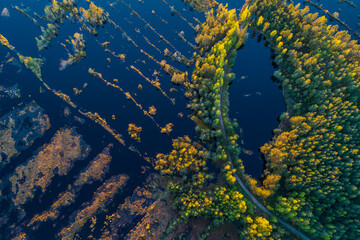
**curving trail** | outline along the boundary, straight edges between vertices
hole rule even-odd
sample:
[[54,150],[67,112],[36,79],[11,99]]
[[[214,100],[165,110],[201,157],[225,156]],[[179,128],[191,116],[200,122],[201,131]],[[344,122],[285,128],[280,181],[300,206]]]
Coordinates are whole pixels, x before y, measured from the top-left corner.
[[[311,240],[299,231],[278,217],[270,211],[257,200],[247,188],[239,177],[236,173],[236,172],[233,174],[236,179],[237,182],[246,194],[256,206],[260,209],[266,214],[277,219],[277,221],[281,224],[286,228],[295,234],[299,237],[305,240]],[[223,117],[223,112],[222,110],[224,94],[225,90],[224,85],[228,83],[223,82],[220,89],[220,107],[219,105],[220,115],[219,120],[221,131],[225,138],[225,149],[227,156],[228,162],[229,160],[231,164],[231,168],[234,169],[233,161],[230,153],[228,149],[228,146],[226,134]],[[229,73],[231,67],[227,64],[225,67],[225,75]],[[244,29],[245,24],[244,21],[240,26],[240,30]],[[229,55],[228,53],[226,60],[229,60]],[[229,53],[230,53],[232,49],[228,52]]]

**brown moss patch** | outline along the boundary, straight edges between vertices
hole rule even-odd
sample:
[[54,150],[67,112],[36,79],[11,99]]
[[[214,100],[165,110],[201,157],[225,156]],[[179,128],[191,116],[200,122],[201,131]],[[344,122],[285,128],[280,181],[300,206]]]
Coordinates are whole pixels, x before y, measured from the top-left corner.
[[84,184],[91,184],[95,180],[101,180],[104,176],[108,169],[109,164],[112,158],[110,155],[110,150],[113,146],[113,144],[109,144],[108,146],[104,148],[102,152],[97,155],[79,175],[77,179],[73,184],[69,186],[67,190],[59,195],[58,199],[52,204],[49,210],[44,212],[40,214],[36,214],[31,220],[28,225],[28,227],[32,226],[33,230],[37,228],[39,224],[48,221],[49,219],[54,220],[59,216],[61,208],[62,208],[71,204],[75,201],[76,195],[81,189]]
[[[75,128],[68,129],[63,129],[56,132],[50,143],[41,148],[38,153],[24,164],[17,167],[14,174],[10,178],[12,186],[12,193],[14,194],[13,201],[15,206],[24,204],[30,199],[32,199],[37,188],[40,188],[44,192],[56,174],[62,176],[67,174],[72,167],[74,162],[77,160],[83,159],[87,157],[90,150],[90,148],[83,140],[81,135],[79,135],[75,132]],[[60,157],[60,152],[64,152],[64,157]]]
[[15,109],[0,119],[0,169],[5,165],[9,163],[11,159],[19,155],[20,152],[26,149],[31,146],[36,139],[42,136],[50,127],[49,117],[45,114],[43,109],[38,105],[34,102],[33,102],[26,105],[22,108]]
[[84,171],[80,173],[79,177],[78,178],[74,184],[76,185],[74,186],[80,186],[84,184],[85,183],[91,184],[92,182],[97,180],[101,180],[102,178],[108,170],[109,165],[112,159],[110,155],[110,150],[113,146],[113,144],[109,144],[105,149],[92,160]]
[[124,187],[128,179],[127,175],[118,175],[112,177],[108,180],[101,186],[97,190],[94,195],[91,201],[84,206],[81,210],[75,213],[73,219],[68,226],[63,228],[58,235],[63,240],[67,239],[71,240],[74,239],[76,233],[80,231],[87,222],[98,213],[103,210],[117,192]]

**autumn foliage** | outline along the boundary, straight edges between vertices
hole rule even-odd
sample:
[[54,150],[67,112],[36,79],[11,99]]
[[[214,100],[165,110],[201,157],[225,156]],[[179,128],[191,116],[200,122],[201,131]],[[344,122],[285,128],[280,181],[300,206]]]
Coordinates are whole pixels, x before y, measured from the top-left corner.
[[303,9],[297,6],[274,0],[260,1],[257,14],[252,24],[254,30],[264,35],[274,49],[276,56],[274,61],[279,67],[274,76],[281,81],[289,111],[281,116],[281,124],[274,139],[269,143],[264,145],[261,149],[267,161],[267,165],[264,186],[274,194],[268,198],[271,207],[276,213],[293,222],[316,239],[356,239],[360,238],[359,231],[360,206],[358,201],[359,191],[359,144],[360,140],[359,123],[360,70],[359,46],[346,31],[338,31],[338,26],[328,25],[325,17],[310,13],[307,7]]

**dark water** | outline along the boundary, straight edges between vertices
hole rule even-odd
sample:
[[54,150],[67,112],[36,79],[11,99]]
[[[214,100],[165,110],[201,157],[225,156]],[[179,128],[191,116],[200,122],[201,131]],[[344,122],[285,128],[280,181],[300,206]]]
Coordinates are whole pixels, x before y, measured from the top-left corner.
[[270,49],[264,46],[265,41],[257,42],[258,37],[251,38],[249,37],[243,49],[238,52],[238,56],[235,64],[234,71],[237,77],[229,88],[230,98],[230,118],[238,120],[239,126],[242,130],[237,132],[243,140],[239,143],[245,150],[249,150],[254,154],[248,153],[249,154],[242,153],[240,157],[243,160],[246,172],[256,178],[261,176],[263,168],[263,161],[258,148],[268,141],[272,138],[272,130],[277,127],[279,123],[277,120],[280,114],[286,110],[284,99],[277,83],[273,82],[272,77],[274,70],[272,63]]
[[[66,23],[62,25],[57,38],[52,41],[48,50],[43,50],[39,55],[34,38],[41,34],[40,29],[28,19],[13,9],[11,5],[20,5],[22,1],[0,1],[0,9],[7,7],[11,14],[9,18],[0,17],[0,31],[19,52],[26,56],[36,57],[40,56],[46,59],[42,72],[43,78],[53,89],[61,91],[69,95],[76,104],[84,111],[98,112],[112,127],[122,134],[128,147],[132,145],[138,149],[141,153],[153,158],[157,153],[171,151],[171,139],[187,134],[194,139],[194,123],[186,117],[191,112],[185,108],[187,103],[180,88],[176,92],[170,93],[169,89],[174,87],[170,81],[171,77],[162,73],[159,77],[162,87],[170,97],[176,97],[176,105],[174,105],[159,92],[136,73],[126,69],[132,64],[151,79],[154,70],[161,72],[160,68],[143,55],[123,38],[121,32],[116,30],[109,24],[99,31],[98,37],[92,36],[86,32],[82,32],[86,40],[87,48],[87,57],[81,62],[73,66],[69,66],[63,71],[59,71],[60,59],[66,59],[67,55],[60,43],[65,43],[65,39],[79,31],[80,24]],[[36,141],[32,147],[13,160],[16,164],[9,166],[0,173],[2,177],[11,173],[15,168],[17,164],[24,163],[33,155],[37,148],[49,142],[54,133],[60,128],[75,125],[79,134],[83,135],[85,142],[91,146],[92,150],[88,158],[83,161],[77,163],[67,176],[59,178],[55,177],[53,183],[49,186],[46,195],[36,194],[34,200],[25,206],[27,214],[24,221],[30,220],[33,214],[48,209],[58,194],[66,189],[67,185],[71,183],[76,175],[110,142],[114,143],[114,147],[111,152],[113,159],[110,166],[110,170],[104,180],[115,174],[124,173],[128,175],[130,179],[122,195],[115,198],[117,203],[121,203],[136,187],[141,185],[147,175],[141,174],[141,166],[150,165],[135,153],[124,147],[98,125],[87,119],[83,126],[72,119],[74,115],[84,118],[73,110],[69,118],[64,117],[63,110],[67,104],[49,92],[40,93],[40,87],[44,88],[36,77],[26,68],[17,75],[17,68],[11,65],[6,65],[0,76],[0,84],[8,87],[18,82],[25,102],[33,100],[43,107],[50,118],[51,128],[42,139]],[[130,10],[119,2],[115,9],[111,9],[107,3],[99,3],[122,28],[138,43],[140,47],[160,60],[165,59],[143,40],[142,34],[146,36],[151,42],[161,49],[168,47],[134,16],[130,16]],[[190,48],[178,38],[174,30],[188,32],[187,38],[191,40],[195,36],[188,26],[179,26],[177,17],[171,15],[168,7],[159,0],[155,8],[156,12],[169,22],[168,26],[176,26],[170,29],[156,17],[151,14],[152,2],[142,5],[137,2],[132,6],[154,27],[180,50],[189,57]],[[171,135],[163,135],[151,120],[143,115],[143,113],[118,90],[107,86],[100,80],[91,76],[87,72],[89,67],[94,68],[98,72],[102,73],[104,78],[110,81],[116,77],[119,81],[119,85],[126,91],[130,92],[146,110],[153,105],[157,108],[156,121],[163,127],[170,122],[174,124],[174,130]],[[90,200],[94,191],[102,183],[97,183],[85,187],[78,197],[75,204],[63,211],[64,219],[58,222],[55,229],[50,225],[43,226],[35,235],[33,239],[46,239],[45,236],[52,236],[68,223],[68,218],[72,212],[80,207],[82,203]],[[104,51],[95,40],[100,42],[111,41],[110,48],[118,54],[122,53],[126,54],[127,60],[123,63]],[[130,138],[127,133],[128,123],[133,123],[143,128],[140,144]],[[41,15],[47,2],[41,3],[33,1],[24,3]],[[74,96],[72,88],[81,89],[84,83],[90,84],[80,96]],[[11,109],[10,104],[16,107],[16,101],[1,102],[4,106],[2,114]],[[8,50],[0,46],[0,61],[4,60]],[[5,226],[0,230],[3,237],[8,235],[9,228]],[[180,2],[175,7],[182,9],[185,5]],[[177,116],[180,111],[186,116],[182,119]],[[143,85],[142,92],[137,89],[138,83]],[[134,31],[135,27],[140,29],[141,35]],[[187,11],[188,16],[195,16],[193,12]],[[125,18],[131,21],[134,25],[127,24]],[[174,64],[179,68],[186,70],[182,65]],[[110,119],[114,113],[116,120]],[[111,57],[111,63],[105,60]],[[140,61],[145,59],[146,65]]]

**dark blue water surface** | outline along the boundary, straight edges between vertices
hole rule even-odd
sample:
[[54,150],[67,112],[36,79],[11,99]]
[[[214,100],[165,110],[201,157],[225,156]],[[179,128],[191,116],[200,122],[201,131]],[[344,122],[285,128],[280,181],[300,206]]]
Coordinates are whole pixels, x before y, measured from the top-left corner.
[[[10,11],[11,17],[0,17],[0,31],[19,52],[26,56],[39,57],[46,59],[42,69],[43,78],[54,90],[60,90],[70,96],[82,111],[98,112],[116,130],[123,135],[127,146],[124,147],[98,125],[83,117],[72,109],[72,113],[69,118],[65,117],[63,111],[67,104],[49,91],[40,94],[40,87],[44,89],[40,81],[28,70],[23,67],[23,71],[17,73],[18,67],[7,63],[0,75],[0,85],[11,86],[18,82],[23,96],[21,100],[1,100],[0,114],[3,115],[22,100],[26,102],[33,100],[43,107],[50,118],[51,128],[43,138],[37,140],[34,145],[14,159],[15,164],[11,164],[0,172],[1,178],[11,173],[17,165],[24,163],[33,155],[37,148],[48,142],[59,128],[77,126],[77,132],[83,135],[85,142],[91,146],[92,150],[88,158],[76,164],[67,176],[55,179],[46,195],[37,194],[33,201],[25,206],[28,214],[24,219],[30,219],[33,214],[32,210],[35,206],[38,212],[48,209],[55,197],[67,187],[78,173],[109,143],[115,143],[111,153],[113,160],[107,178],[115,174],[124,173],[130,176],[129,182],[122,195],[117,197],[116,201],[120,202],[145,180],[145,174],[140,174],[142,165],[147,167],[148,163],[126,147],[133,146],[143,154],[153,158],[158,153],[168,153],[171,149],[171,140],[179,136],[188,135],[195,140],[194,124],[187,116],[192,113],[186,108],[187,102],[180,87],[175,87],[179,92],[169,92],[173,86],[170,81],[171,77],[165,74],[158,65],[145,56],[135,47],[123,37],[121,32],[109,24],[98,30],[98,36],[94,37],[85,31],[81,31],[79,23],[64,22],[61,26],[58,37],[52,41],[48,49],[38,53],[35,38],[41,34],[40,28],[11,7],[23,3],[41,16],[48,1],[37,1],[1,0],[0,11],[6,6]],[[270,79],[275,70],[272,65],[270,49],[264,46],[265,42],[249,37],[243,49],[238,51],[238,56],[233,71],[237,77],[229,88],[230,96],[230,117],[238,119],[242,140],[239,145],[253,154],[242,154],[246,172],[257,178],[261,176],[263,169],[263,161],[257,149],[272,138],[272,130],[277,127],[279,115],[286,110],[285,103],[278,85]],[[194,43],[195,31],[176,15],[172,15],[170,9],[160,0],[144,0],[144,4],[128,0],[132,7],[184,55],[191,59],[193,50],[177,36],[177,32],[184,31],[185,37],[189,42]],[[160,61],[165,59],[180,70],[192,73],[192,67],[187,68],[166,58],[144,40],[143,35],[162,51],[166,48],[175,52],[134,14],[130,15],[130,10],[118,0],[112,8],[106,1],[93,1],[98,5],[104,8],[115,22],[124,29],[131,38],[144,50]],[[174,124],[174,131],[169,135],[161,134],[159,128],[117,89],[107,86],[99,79],[88,74],[88,68],[92,68],[101,73],[105,80],[118,79],[120,87],[131,94],[146,110],[153,105],[157,108],[156,121],[163,127],[170,122]],[[66,44],[66,40],[76,32],[83,33],[86,40],[86,49],[87,57],[79,63],[59,72],[60,59],[66,59],[68,55],[60,43]],[[92,194],[101,183],[95,183],[81,192],[74,206],[63,211],[64,217],[56,226],[47,226],[37,233],[36,239],[41,239],[44,233],[53,234],[68,223],[68,218],[72,211],[91,198]],[[135,65],[147,78],[154,79],[152,75],[155,69],[161,73],[159,77],[162,89],[172,98],[176,98],[175,106],[157,90],[136,73],[130,69],[130,65]],[[204,21],[204,15],[190,10],[189,6],[179,0],[167,0],[170,4],[195,26],[194,17]],[[344,3],[341,8],[345,11],[339,15],[355,29],[355,10]],[[133,123],[143,128],[141,135],[141,143],[136,142],[127,135],[128,123]],[[121,62],[106,51],[98,44],[110,40],[109,48],[117,54],[126,54],[126,63]],[[243,1],[229,0],[229,8],[241,8]],[[326,1],[332,13],[340,7],[335,1]],[[3,62],[8,52],[7,48],[0,46],[0,61]],[[78,96],[74,95],[73,88],[81,89],[84,83],[88,83],[88,87]],[[74,115],[86,119],[84,126],[74,120]],[[87,6],[86,1],[78,1],[80,6]],[[0,230],[6,235],[8,230],[2,226]],[[42,26],[46,25],[45,21],[37,19]],[[143,85],[143,91],[137,89],[138,84]],[[177,117],[180,112],[184,113],[184,118]],[[163,23],[160,18],[166,20],[168,24]],[[72,52],[71,45],[66,46]],[[9,54],[16,57],[14,53]],[[116,119],[112,120],[114,114]]]
[[[21,1],[0,1],[0,9],[7,7],[10,12],[10,18],[0,17],[0,31],[19,52],[26,56],[41,57],[47,59],[42,70],[43,78],[53,89],[61,91],[69,95],[82,111],[98,112],[116,130],[124,136],[127,147],[124,147],[98,125],[87,119],[84,126],[73,120],[73,116],[85,118],[73,110],[69,118],[64,117],[63,111],[67,104],[49,92],[40,93],[40,87],[44,89],[41,83],[30,71],[25,69],[18,74],[16,66],[6,65],[0,77],[0,85],[10,86],[18,82],[25,102],[35,100],[49,116],[52,127],[43,138],[35,142],[33,146],[14,159],[15,164],[11,164],[0,173],[2,177],[12,173],[17,164],[24,163],[35,153],[37,148],[48,142],[56,131],[63,127],[71,127],[75,125],[87,144],[91,145],[92,150],[88,158],[76,164],[67,176],[59,178],[55,177],[53,182],[48,188],[46,195],[36,194],[34,200],[25,206],[26,215],[25,222],[31,219],[36,208],[38,212],[47,210],[58,194],[64,191],[82,169],[110,142],[115,143],[111,153],[113,158],[107,178],[115,174],[124,173],[131,177],[121,197],[117,197],[116,202],[120,203],[138,186],[146,179],[140,167],[149,165],[145,160],[126,148],[133,146],[143,154],[153,158],[158,153],[171,151],[171,139],[187,134],[195,140],[194,123],[186,117],[190,112],[186,108],[187,101],[183,96],[181,88],[177,87],[178,92],[171,93],[169,89],[173,87],[170,76],[161,71],[160,67],[142,54],[123,37],[122,33],[109,24],[98,30],[99,34],[95,37],[79,29],[80,25],[67,22],[61,26],[58,37],[52,41],[48,49],[38,53],[35,38],[41,34],[40,29],[27,18],[13,9],[11,5],[21,5]],[[132,4],[134,9],[184,54],[191,58],[191,48],[178,38],[176,31],[184,31],[186,38],[192,41],[195,35],[193,30],[171,14],[168,7],[158,0],[155,6],[152,1],[142,4],[136,2]],[[108,3],[96,2],[108,12],[113,20],[129,34],[140,47],[160,60],[165,58],[143,40],[143,34],[161,50],[169,47],[134,15],[130,15],[130,10],[119,2],[114,8],[109,7]],[[124,91],[130,92],[146,111],[152,104],[157,108],[156,121],[163,127],[170,122],[174,124],[172,135],[161,134],[158,127],[118,90],[107,86],[100,80],[88,74],[88,67],[93,68],[109,81],[116,78]],[[60,59],[66,59],[67,55],[60,43],[66,44],[66,40],[76,32],[83,33],[86,40],[87,58],[73,66],[68,66],[64,71],[59,71]],[[62,211],[64,218],[56,223],[57,226],[47,225],[35,233],[34,239],[44,239],[44,236],[52,236],[68,223],[69,215],[85,202],[90,200],[94,191],[100,186],[100,182],[84,188],[73,206]],[[175,106],[157,90],[136,73],[128,68],[132,64],[151,80],[154,69],[162,73],[159,77],[163,90],[171,97],[177,98]],[[129,123],[133,123],[143,128],[140,145],[128,136],[127,129]],[[98,42],[111,41],[110,48],[118,54],[126,54],[125,64],[104,51]],[[41,15],[47,2],[29,1],[26,5]],[[75,96],[72,89],[76,87],[80,90],[84,83],[90,84],[80,96]],[[0,58],[3,62],[9,50],[0,46]],[[2,226],[1,236],[9,236],[10,227]],[[196,15],[187,8],[183,15],[189,19]],[[186,7],[180,0],[174,6],[180,10]],[[173,64],[182,70],[192,71],[179,64]],[[2,105],[12,104],[15,108],[17,102],[6,101]],[[160,21],[159,16],[167,20],[168,25]],[[11,108],[2,107],[2,115]],[[138,84],[142,84],[143,91],[137,89]],[[177,117],[180,112],[184,113],[184,118]],[[156,10],[157,16],[151,13],[152,8]],[[81,5],[86,6],[85,1],[78,1]],[[38,21],[45,27],[45,21]],[[2,205],[4,212],[8,205]],[[116,120],[110,118],[114,113]],[[141,30],[140,35],[134,28]],[[9,223],[16,223],[15,218]],[[68,44],[68,50],[72,50]],[[111,62],[106,61],[109,57]],[[15,57],[14,53],[9,53]]]
[[240,128],[238,133],[241,138],[240,144],[245,150],[249,150],[247,154],[243,152],[240,156],[244,163],[246,172],[256,178],[261,176],[263,168],[263,161],[258,148],[271,139],[272,135],[272,130],[277,127],[279,123],[277,120],[280,114],[286,110],[286,108],[282,93],[277,84],[271,80],[274,70],[272,64],[270,49],[264,46],[265,41],[257,42],[257,37],[248,39],[243,49],[238,52],[238,56],[235,64],[234,71],[237,77],[229,88],[230,98],[230,118],[237,118]]

